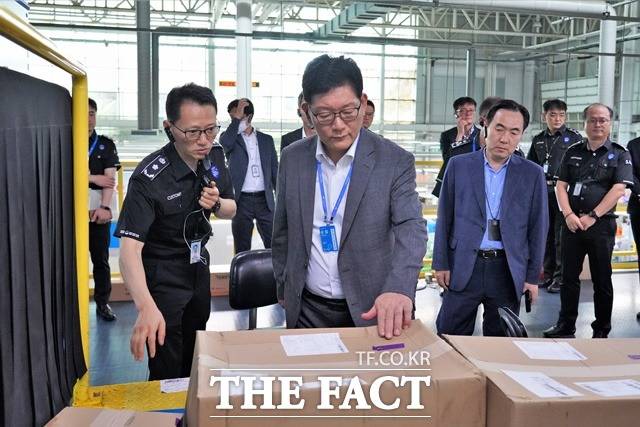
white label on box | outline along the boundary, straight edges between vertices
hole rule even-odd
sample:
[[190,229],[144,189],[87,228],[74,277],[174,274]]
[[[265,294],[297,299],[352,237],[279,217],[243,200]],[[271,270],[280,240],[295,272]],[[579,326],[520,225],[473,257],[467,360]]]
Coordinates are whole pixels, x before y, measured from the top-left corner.
[[135,417],[135,412],[132,410],[121,410],[103,409],[93,421],[90,425],[90,427],[123,427],[131,425]]
[[613,397],[636,396],[640,395],[640,382],[632,379],[623,379],[621,380],[600,381],[588,382],[577,382],[575,384],[602,397]]
[[530,359],[545,360],[554,360],[575,361],[586,360],[587,358],[568,343],[566,342],[557,342],[517,341],[513,341]]
[[179,378],[163,380],[160,381],[160,387],[161,393],[173,393],[178,392],[187,391],[189,384],[189,377],[184,378]]
[[503,370],[503,372],[532,393],[541,398],[570,397],[582,396],[582,394],[564,385],[544,374],[540,372],[516,371]]
[[286,335],[280,336],[281,343],[287,356],[301,356],[329,354],[348,353],[348,350],[340,338],[339,333],[320,333],[316,334],[292,335]]

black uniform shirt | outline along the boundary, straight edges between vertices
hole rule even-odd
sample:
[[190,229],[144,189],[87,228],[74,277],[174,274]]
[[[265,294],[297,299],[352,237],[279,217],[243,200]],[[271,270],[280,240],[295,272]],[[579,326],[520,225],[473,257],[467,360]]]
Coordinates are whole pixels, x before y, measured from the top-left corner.
[[546,129],[535,136],[532,141],[527,159],[536,163],[544,168],[545,163],[549,164],[545,173],[547,181],[551,181],[557,175],[564,154],[567,148],[583,139],[582,135],[576,130],[562,126],[562,128],[552,134]]
[[[591,212],[601,201],[614,184],[621,183],[629,187],[633,185],[631,157],[624,147],[608,140],[594,152],[589,149],[588,140],[574,144],[568,148],[561,163],[558,175],[554,178],[568,183],[569,202],[572,209],[576,214],[585,214]],[[616,207],[607,213],[612,214]]]
[[[89,138],[89,148],[90,152],[89,157],[89,170],[91,175],[103,175],[105,169],[110,168],[120,169],[120,163],[116,147],[113,141],[108,137],[101,135],[97,135],[95,130]],[[89,188],[99,190],[103,188],[95,184],[90,183]]]
[[[181,159],[172,142],[143,159],[131,176],[127,193],[114,236],[119,237],[129,237],[145,243],[143,250],[143,257],[159,259],[176,259],[183,258],[189,260],[190,248],[185,241],[184,232],[185,219],[188,214],[201,208],[198,202],[201,189],[201,178]],[[215,144],[209,155],[212,163],[212,171],[222,199],[233,199],[233,189],[229,172],[225,164],[224,154],[221,146]],[[201,241],[204,249],[208,236]]]

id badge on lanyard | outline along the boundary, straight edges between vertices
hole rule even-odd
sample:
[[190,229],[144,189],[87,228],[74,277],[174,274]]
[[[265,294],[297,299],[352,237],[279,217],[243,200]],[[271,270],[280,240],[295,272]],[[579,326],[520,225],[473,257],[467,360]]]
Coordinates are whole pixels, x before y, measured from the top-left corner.
[[337,252],[339,248],[336,229],[333,221],[336,216],[339,207],[348,187],[352,173],[353,163],[351,165],[333,209],[329,218],[328,213],[327,200],[323,182],[322,167],[320,161],[317,161],[317,173],[319,184],[323,209],[325,225],[319,228],[320,238],[322,249],[324,253],[333,252]]

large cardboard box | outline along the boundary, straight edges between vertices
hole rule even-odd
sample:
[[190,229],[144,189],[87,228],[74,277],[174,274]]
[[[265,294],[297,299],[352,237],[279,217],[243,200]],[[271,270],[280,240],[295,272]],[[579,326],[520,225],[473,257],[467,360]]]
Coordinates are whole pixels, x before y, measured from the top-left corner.
[[137,412],[130,410],[118,410],[98,408],[67,407],[46,424],[46,427],[103,427],[107,426],[112,427],[176,427],[180,421],[180,416],[173,414],[154,412]]
[[[388,341],[378,337],[377,327],[359,328],[237,331],[231,332],[198,332],[188,393],[185,420],[188,427],[221,426],[383,426],[396,425],[430,427],[483,427],[485,422],[485,380],[479,371],[419,321],[415,321],[401,336]],[[249,381],[249,387],[265,390],[272,401],[273,409],[262,408],[263,396],[251,398],[241,377],[255,377],[263,383]],[[301,407],[294,409],[283,409],[280,405],[287,389],[295,389],[289,403]],[[300,383],[288,388],[282,380],[286,377],[300,378]],[[228,393],[229,409],[220,409],[224,393]],[[397,400],[398,406],[393,409],[382,409],[378,403],[391,404]],[[237,385],[221,386],[221,378],[238,381]],[[377,345],[391,345],[397,348],[372,350]],[[246,400],[257,408],[241,408]],[[337,380],[331,383],[326,377],[340,377],[342,384]],[[347,395],[354,397],[341,409]],[[329,389],[334,389],[338,396],[330,397]],[[410,409],[413,398],[417,409]],[[295,355],[296,352],[316,354]],[[274,377],[276,381],[269,381],[268,376]],[[382,402],[374,400],[378,395]],[[363,409],[355,409],[361,403]]]
[[229,279],[230,265],[226,264],[222,265],[210,265],[211,280],[210,284],[211,296],[227,296],[229,293]]
[[640,339],[588,339],[556,340],[512,338],[444,336],[452,345],[487,376],[487,427],[494,427],[624,427],[640,425]]

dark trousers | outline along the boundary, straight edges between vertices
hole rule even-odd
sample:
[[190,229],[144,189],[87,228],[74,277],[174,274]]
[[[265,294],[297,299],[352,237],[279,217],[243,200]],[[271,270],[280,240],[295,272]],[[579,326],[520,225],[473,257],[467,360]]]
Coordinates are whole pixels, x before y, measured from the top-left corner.
[[582,270],[585,255],[589,255],[589,263],[594,291],[594,306],[596,319],[592,324],[592,328],[596,331],[610,332],[611,328],[611,320],[613,300],[613,294],[611,258],[615,241],[616,223],[615,218],[606,217],[597,220],[595,224],[585,231],[570,232],[565,225],[562,231],[562,239],[563,285],[561,289],[561,309],[558,323],[563,323],[567,329],[573,329],[577,320],[580,291],[580,281],[579,276]]
[[355,327],[354,323],[349,311],[347,303],[345,299],[329,299],[311,293],[304,288],[302,295],[301,304],[301,311],[297,322],[294,328],[320,328],[343,327]]
[[[635,245],[637,251],[640,252],[640,209],[635,209],[633,210],[629,209],[628,213],[629,213],[631,228]],[[637,257],[638,262],[639,274],[640,272],[640,256]],[[629,205],[632,204],[630,200]],[[634,198],[634,195],[630,196]]]
[[483,325],[483,336],[504,336],[498,313],[498,307],[509,307],[514,313],[519,314],[520,300],[520,295],[516,296],[513,280],[507,264],[507,258],[503,257],[488,259],[477,257],[470,281],[462,291],[447,290],[444,294],[441,307],[436,320],[436,326],[439,334],[463,335],[473,335],[478,306],[482,303],[484,308]]
[[256,220],[258,230],[261,236],[265,248],[271,248],[273,220],[273,214],[267,206],[266,200],[264,191],[256,193],[241,193],[236,202],[237,207],[236,214],[232,220],[232,232],[234,240],[235,253],[251,250],[251,242],[254,224],[253,221]]
[[205,330],[210,313],[210,279],[209,268],[201,263],[193,264],[188,264],[188,259],[174,260],[145,260],[144,265],[148,288],[166,323],[166,335],[163,347],[156,345],[156,354],[154,358],[149,358],[148,365],[150,373],[149,380],[156,380],[172,378],[189,377],[192,363],[196,334],[196,330]]
[[101,305],[108,304],[111,290],[111,282],[109,260],[110,230],[111,223],[101,224],[89,222],[89,247],[90,255],[93,266],[94,292],[94,299],[97,305]]
[[561,239],[561,230],[564,223],[564,218],[559,209],[554,191],[550,187],[548,194],[549,227],[546,241],[546,245],[544,259],[544,277],[545,281],[551,279],[562,284]]

